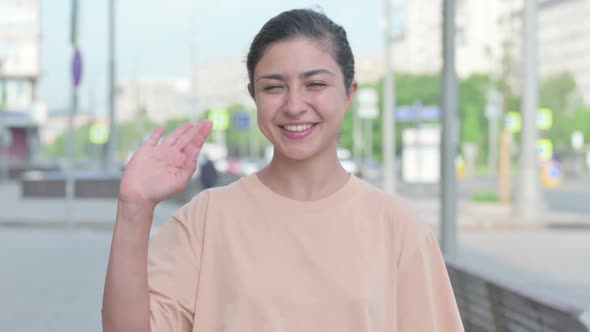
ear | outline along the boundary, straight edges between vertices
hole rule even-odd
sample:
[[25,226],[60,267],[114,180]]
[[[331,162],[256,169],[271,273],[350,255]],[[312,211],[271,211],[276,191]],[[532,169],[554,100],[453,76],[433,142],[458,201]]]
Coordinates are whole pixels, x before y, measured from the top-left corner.
[[350,89],[347,91],[346,98],[346,109],[347,111],[350,107],[358,89],[358,84],[356,80],[354,80],[351,85]]
[[249,93],[253,100],[254,98],[255,100],[254,91],[254,90],[251,84],[249,83],[248,82],[247,88]]

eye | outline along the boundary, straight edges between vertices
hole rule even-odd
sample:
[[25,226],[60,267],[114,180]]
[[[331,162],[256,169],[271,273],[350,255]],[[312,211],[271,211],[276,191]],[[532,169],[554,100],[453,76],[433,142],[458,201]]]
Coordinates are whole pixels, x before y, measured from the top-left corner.
[[313,90],[319,90],[327,86],[328,85],[322,82],[310,82],[310,83],[305,86]]
[[280,91],[283,87],[279,85],[268,85],[263,88],[263,91],[270,92],[276,92]]

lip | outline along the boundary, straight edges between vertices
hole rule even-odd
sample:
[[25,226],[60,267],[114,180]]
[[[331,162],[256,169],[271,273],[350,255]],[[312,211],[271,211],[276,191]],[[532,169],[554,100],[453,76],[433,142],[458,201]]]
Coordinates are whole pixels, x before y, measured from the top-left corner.
[[289,126],[304,125],[315,125],[318,123],[316,122],[288,122],[278,125],[281,127]]
[[[297,140],[302,139],[308,136],[314,132],[318,124],[319,123],[312,123],[308,122],[306,123],[292,123],[281,125],[279,127],[281,131],[282,134],[286,137],[290,139]],[[304,131],[298,132],[289,131],[284,128],[284,126],[297,125],[308,125],[306,124],[310,124],[313,126],[308,129]]]

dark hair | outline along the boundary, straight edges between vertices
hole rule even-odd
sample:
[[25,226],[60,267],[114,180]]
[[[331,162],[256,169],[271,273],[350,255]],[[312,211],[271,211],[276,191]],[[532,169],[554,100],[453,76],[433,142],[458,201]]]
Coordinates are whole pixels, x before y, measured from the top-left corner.
[[342,71],[344,79],[344,85],[347,91],[350,90],[354,76],[354,57],[346,35],[346,31],[339,25],[335,23],[324,14],[308,9],[294,9],[282,13],[272,18],[265,24],[254,38],[247,56],[247,67],[250,85],[250,94],[254,98],[254,71],[255,67],[262,57],[269,46],[277,42],[302,36],[315,40],[326,45],[330,53]]

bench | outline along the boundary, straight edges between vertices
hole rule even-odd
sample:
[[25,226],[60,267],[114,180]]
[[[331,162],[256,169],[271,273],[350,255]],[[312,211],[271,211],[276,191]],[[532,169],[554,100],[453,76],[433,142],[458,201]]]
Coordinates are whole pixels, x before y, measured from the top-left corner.
[[447,258],[446,263],[450,278],[466,332],[590,332],[590,311],[570,305],[547,299],[535,294],[510,286],[507,282],[499,280],[490,276],[482,276],[478,273],[452,260]]
[[[66,189],[66,174],[60,171],[48,172],[42,172],[36,171],[34,172],[26,172],[21,175],[21,193],[23,198],[64,198]],[[73,176],[74,184],[74,197],[79,198],[116,198],[118,195],[120,179],[120,175],[94,172],[78,172]]]
[[[77,199],[113,199],[118,198],[120,182],[122,174],[111,174],[99,172],[76,172],[73,176],[74,191],[73,196]],[[65,173],[61,172],[25,172],[21,177],[21,196],[24,198],[47,198],[64,199],[66,190],[66,178]],[[170,197],[169,201],[180,204],[188,202],[191,198],[202,190],[199,180],[196,176],[190,181],[188,186],[185,190]],[[222,174],[219,179],[219,185],[226,185],[238,179],[238,177],[227,174]]]

